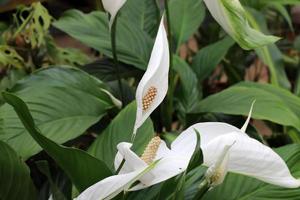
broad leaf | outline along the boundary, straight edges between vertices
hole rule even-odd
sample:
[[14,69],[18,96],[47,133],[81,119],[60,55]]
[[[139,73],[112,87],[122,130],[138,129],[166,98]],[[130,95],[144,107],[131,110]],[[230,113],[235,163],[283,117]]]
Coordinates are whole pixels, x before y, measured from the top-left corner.
[[[86,65],[82,67],[82,71],[83,70],[92,75],[95,76],[101,80],[106,82],[109,81],[113,81],[118,79],[117,72],[114,65],[112,60],[108,59],[102,59]],[[132,77],[139,73],[144,71],[140,70],[136,69],[138,68],[131,67],[127,65],[119,63],[119,73],[120,77],[125,78]]]
[[300,130],[300,98],[294,95],[288,91],[268,84],[261,84],[249,82],[243,82],[226,89],[221,92],[210,96],[206,98],[200,102],[198,107],[192,113],[208,112],[229,114],[238,115],[248,115],[248,114],[252,101],[256,99],[256,102],[253,111],[253,118],[258,119],[268,120],[276,123],[288,126],[292,126],[299,130]]
[[59,145],[49,139],[43,135],[41,133],[36,126],[29,110],[27,106],[21,99],[14,95],[9,93],[3,93],[3,96],[6,102],[10,104],[14,109],[18,115],[24,126],[32,137],[57,163],[65,172],[69,177],[79,191],[82,191],[96,182],[105,178],[112,175],[110,171],[104,163],[104,162],[93,157],[87,153],[79,149],[72,148]]
[[192,35],[197,30],[204,19],[205,15],[205,8],[203,3],[202,0],[173,0],[167,2],[171,2],[170,3],[169,7],[170,11],[171,30],[175,40],[175,48],[177,52],[179,48],[182,43],[187,41]]
[[232,38],[228,36],[223,39],[207,46],[203,48],[197,53],[193,59],[192,63],[192,67],[195,72],[196,73],[199,80],[200,81],[202,81],[208,77],[222,60],[224,58],[228,51],[231,46],[233,46],[234,42],[234,40],[230,39]]
[[[54,26],[70,35],[71,36],[85,44],[93,48],[110,57],[112,57],[110,37],[108,26],[108,17],[105,13],[97,11],[85,14],[77,10],[70,10],[64,13],[64,14],[58,21],[54,22]],[[151,37],[142,30],[137,27],[129,21],[120,17],[117,24],[117,37],[116,41],[117,45],[117,51],[119,60],[125,63],[133,65],[140,69],[145,69],[147,65],[153,44]]]
[[[118,114],[115,118],[110,124],[91,146],[89,150],[90,154],[102,160],[114,171],[113,165],[117,150],[116,146],[121,142],[130,142],[133,130],[135,120],[136,110],[136,103],[131,103]],[[152,123],[149,118],[138,130],[137,135],[134,142],[133,148],[138,154],[142,154],[142,153],[146,146],[149,142],[154,136],[154,131]]]
[[[88,128],[95,123],[106,114],[107,109],[111,108],[113,105],[109,95],[103,89],[105,88],[102,82],[75,68],[55,67],[41,70],[24,79],[20,80],[10,91],[23,99],[27,103],[29,108],[38,127],[45,136],[58,143],[63,143],[80,135]],[[5,141],[15,149],[15,151],[25,159],[39,152],[41,149],[37,143],[32,139],[24,128],[11,106],[4,104],[0,109],[0,140]]]
[[199,91],[198,84],[198,80],[196,75],[189,65],[183,60],[179,57],[177,56],[172,57],[174,58],[174,62],[173,66],[174,70],[178,73],[180,80],[181,85],[180,86],[179,90],[175,95],[177,99],[178,97],[178,109],[184,114],[189,112],[193,110],[193,109],[199,102],[201,98],[201,95]]
[[0,187],[0,200],[23,200],[36,199],[36,192],[33,184],[31,180],[29,168],[27,166],[19,157],[13,149],[8,145],[0,140],[0,150],[1,154],[0,159],[0,180],[1,178]]
[[156,0],[127,0],[126,4],[125,4],[121,10],[121,12],[120,16],[125,19],[125,17],[137,27],[153,36],[157,35],[156,34],[156,31],[158,27],[160,17],[160,13]]

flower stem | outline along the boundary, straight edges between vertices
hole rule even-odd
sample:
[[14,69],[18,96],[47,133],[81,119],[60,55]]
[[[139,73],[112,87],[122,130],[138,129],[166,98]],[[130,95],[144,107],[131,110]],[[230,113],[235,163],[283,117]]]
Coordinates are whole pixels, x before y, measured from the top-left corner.
[[116,71],[117,81],[118,79],[118,84],[120,92],[120,96],[122,104],[122,109],[124,105],[124,96],[122,84],[120,74],[120,70],[118,60],[116,48],[116,28],[118,16],[116,16],[112,25],[111,30],[111,42],[112,50],[114,65]]
[[169,6],[169,2],[168,0],[164,0],[166,13],[167,23],[168,40],[169,44],[169,51],[170,63],[169,82],[169,89],[166,98],[166,100],[162,108],[162,119],[164,120],[164,124],[166,128],[167,132],[171,130],[173,111],[173,96],[175,88],[174,83],[174,75],[172,67],[173,67],[173,48],[172,35],[171,24]]
[[194,197],[193,200],[197,200],[201,199],[204,195],[209,189],[210,188],[209,183],[205,178],[199,185],[198,187],[198,191]]

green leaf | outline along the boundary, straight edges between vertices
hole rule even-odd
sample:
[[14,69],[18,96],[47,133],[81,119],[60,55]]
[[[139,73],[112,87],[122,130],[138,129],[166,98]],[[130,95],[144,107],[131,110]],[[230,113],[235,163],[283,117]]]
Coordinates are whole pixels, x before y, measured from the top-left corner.
[[[218,186],[211,190],[204,196],[203,200],[209,200],[213,199],[224,200],[232,199],[247,200],[261,199],[266,200],[283,200],[281,199],[290,200],[294,200],[299,199],[300,195],[300,188],[293,189],[283,188],[276,186],[264,183],[258,180],[244,176],[235,174],[229,174],[226,178],[222,185]],[[294,176],[300,178],[300,145],[289,145],[276,150],[279,155],[285,160],[291,171]]]
[[179,99],[178,104],[179,110],[183,111],[183,114],[187,113],[193,109],[199,102],[201,98],[201,95],[198,88],[198,80],[196,75],[189,65],[183,60],[179,57],[177,56],[173,56],[173,61],[174,59],[173,69],[178,73],[180,80],[181,86],[180,84],[179,92],[176,92],[176,97]]
[[[111,170],[114,170],[114,161],[117,151],[117,145],[121,142],[130,142],[134,126],[136,113],[136,103],[131,103],[120,112],[109,125],[104,131],[95,141],[88,150],[90,154],[101,160],[105,162],[107,166],[109,166]],[[147,145],[154,136],[154,131],[152,123],[149,118],[138,130],[137,135],[134,142],[133,148],[138,154],[142,154],[142,153]]]
[[183,189],[184,189],[185,178],[186,174],[185,171],[177,176],[167,180],[161,184],[161,188],[155,199],[158,200],[167,200],[165,199],[172,200],[179,200],[183,199],[184,193]]
[[205,16],[205,7],[202,1],[203,0],[171,0],[170,3],[169,8],[170,12],[171,30],[175,40],[176,44],[175,47],[177,53],[179,49],[179,48],[182,43],[187,41],[198,28],[203,21]]
[[[86,65],[82,67],[82,71],[83,70],[105,82],[117,80],[118,78],[115,67],[113,63],[113,60],[107,59],[102,59]],[[136,68],[126,65],[122,63],[119,63],[118,68],[119,66],[119,76],[123,78],[136,77],[139,73],[140,72],[144,72]]]
[[[58,143],[63,143],[79,136],[88,128],[95,123],[105,115],[107,110],[114,106],[109,95],[104,91],[105,87],[102,82],[75,68],[59,67],[53,67],[47,69],[41,70],[18,82],[10,91],[20,97],[27,103],[35,121],[37,126],[45,136]],[[13,110],[8,104],[4,104],[0,109],[0,140],[7,142],[20,155],[26,159],[42,150],[37,143],[31,138]]]
[[1,178],[0,187],[0,200],[32,200],[36,199],[36,192],[33,184],[31,180],[29,168],[27,166],[19,157],[13,149],[8,145],[0,140],[0,150],[1,154],[0,159],[0,180]]
[[252,117],[256,119],[268,120],[279,124],[288,126],[292,126],[299,130],[300,130],[300,98],[294,95],[288,91],[268,84],[261,84],[249,82],[243,82],[226,89],[221,92],[210,96],[206,98],[200,102],[198,107],[192,113],[199,113],[208,112],[229,114],[238,115],[248,115],[248,114],[252,101],[256,99],[256,102],[254,106]]
[[[85,14],[80,11],[76,10],[68,10],[59,20],[53,23],[55,27],[65,32],[76,39],[89,46],[99,51],[107,56],[112,57],[110,37],[108,26],[108,17],[105,13],[97,11]],[[134,66],[140,69],[145,69],[147,65],[153,45],[153,41],[151,37],[142,30],[137,27],[129,21],[120,17],[119,16],[117,26],[117,37],[116,41],[117,45],[117,51],[119,60],[123,62]]]
[[3,96],[6,102],[12,106],[22,122],[22,123],[32,137],[57,163],[65,172],[80,192],[93,184],[111,175],[112,175],[110,171],[104,163],[104,162],[93,157],[87,153],[79,149],[72,148],[59,145],[42,135],[36,126],[29,110],[26,104],[18,97],[12,94],[8,93],[2,93]]
[[197,53],[193,59],[192,63],[192,67],[195,72],[197,75],[199,81],[202,81],[208,77],[222,60],[225,56],[230,48],[231,47],[233,46],[234,42],[231,38],[231,37],[227,36],[221,40],[207,46],[201,49]]
[[[287,77],[285,70],[284,71],[283,55],[275,44],[270,44],[270,45],[263,47],[255,49],[255,50],[258,55],[262,60],[268,67],[270,71],[271,77],[271,82],[272,84],[286,88],[290,88],[291,86]],[[253,9],[248,9],[248,16],[247,14],[248,19],[252,26],[259,30],[263,32],[267,32],[267,28],[266,21],[265,17],[260,13],[257,11]]]
[[46,176],[48,180],[50,185],[51,195],[53,200],[67,200],[63,193],[62,193],[54,182],[52,178],[49,166],[47,161],[45,160],[40,160],[42,161],[38,161],[34,164],[36,164],[39,170],[40,171]]
[[128,21],[132,22],[135,26],[144,31],[152,36],[155,36],[156,34],[160,19],[160,13],[156,0],[127,0],[127,1],[120,11],[120,16]]
[[195,133],[197,137],[197,139],[196,148],[192,156],[188,166],[187,171],[188,172],[195,168],[203,163],[203,154],[201,148],[197,148],[200,147],[200,140],[201,142],[200,133],[199,134],[198,130],[194,129]]

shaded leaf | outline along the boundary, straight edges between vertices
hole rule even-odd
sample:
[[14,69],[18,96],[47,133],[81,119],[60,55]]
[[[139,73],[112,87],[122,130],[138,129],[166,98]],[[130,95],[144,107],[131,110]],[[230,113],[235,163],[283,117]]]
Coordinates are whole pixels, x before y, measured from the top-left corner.
[[12,106],[22,122],[22,123],[29,133],[34,140],[49,154],[66,173],[79,191],[82,191],[93,184],[111,175],[112,175],[110,171],[107,167],[102,161],[95,158],[83,151],[79,149],[72,148],[59,145],[49,139],[40,133],[36,126],[29,110],[25,103],[18,97],[12,94],[8,93],[3,93],[3,96],[6,102]]
[[36,192],[33,184],[31,180],[29,168],[27,166],[19,157],[13,149],[8,145],[0,140],[0,150],[1,154],[0,159],[0,176],[1,180],[0,185],[0,199],[5,200],[31,200],[36,199]]
[[[94,142],[89,149],[89,153],[94,156],[105,162],[107,166],[109,166],[111,170],[114,170],[114,161],[117,151],[116,145],[122,142],[130,142],[132,135],[135,121],[136,109],[136,102],[130,104],[121,111],[114,119],[98,138]],[[145,148],[150,141],[155,135],[152,123],[149,118],[138,130],[137,135],[134,142],[133,148],[137,154],[142,154]]]
[[196,113],[211,112],[216,113],[220,113],[238,115],[248,115],[249,109],[252,102],[256,99],[252,117],[256,119],[268,120],[282,125],[288,126],[292,126],[299,130],[300,130],[300,98],[294,95],[288,91],[268,84],[261,84],[249,82],[242,82],[231,87],[219,93],[210,96],[206,98],[200,102],[198,108],[191,112]]
[[202,1],[203,0],[172,0],[169,5],[171,25],[172,34],[174,35],[176,52],[177,52],[179,48],[182,43],[187,41],[192,35],[197,30],[204,19],[205,15],[205,7]]
[[[88,128],[95,123],[105,115],[107,110],[113,106],[112,100],[107,93],[102,90],[105,89],[104,83],[75,68],[56,67],[40,70],[28,77],[19,81],[10,91],[20,97],[27,103],[35,121],[37,126],[45,136],[58,143],[63,143],[80,135]],[[37,143],[31,138],[13,110],[8,104],[4,104],[0,109],[0,140],[5,141],[15,149],[15,151],[25,159],[39,152],[41,149]]]
[[[76,10],[68,10],[59,20],[53,23],[55,27],[65,32],[76,39],[108,56],[108,57],[112,57],[110,37],[108,26],[108,17],[105,13],[97,11],[85,14],[80,11]],[[117,24],[117,37],[116,41],[117,45],[117,51],[119,60],[123,62],[134,66],[140,69],[145,69],[148,63],[149,58],[153,44],[151,37],[142,30],[137,27],[129,21],[120,17]]]

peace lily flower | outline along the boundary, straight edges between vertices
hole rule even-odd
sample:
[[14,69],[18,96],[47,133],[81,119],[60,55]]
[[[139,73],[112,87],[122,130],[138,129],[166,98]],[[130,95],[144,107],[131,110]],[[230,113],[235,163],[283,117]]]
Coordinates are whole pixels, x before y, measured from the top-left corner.
[[247,50],[252,49],[276,42],[279,38],[277,37],[264,35],[264,34],[250,27],[249,23],[248,23],[246,10],[242,6],[239,0],[204,0],[207,7],[211,14],[214,18],[222,27],[242,48]]
[[110,13],[110,17],[109,26],[111,28],[116,16],[118,12],[122,7],[125,4],[126,0],[102,0],[102,3],[105,10]]
[[[132,145],[131,143],[123,142],[117,145],[118,152],[115,158],[115,168],[117,171],[124,159],[125,161],[118,175],[109,177],[91,186],[77,197],[76,200],[88,200],[111,199],[118,195],[120,192],[131,190],[129,191],[139,190],[161,182],[173,177],[181,173],[187,169],[190,160],[195,150],[197,137],[195,131],[193,135],[187,134],[183,137],[180,137],[173,142],[170,149],[167,147],[166,143],[157,136],[151,140],[141,157],[140,157],[130,149]],[[130,187],[135,181],[139,181],[137,185]]]
[[144,122],[163,100],[167,93],[168,87],[169,57],[169,49],[166,31],[163,22],[163,18],[162,18],[153,48],[147,69],[140,82],[137,88],[136,95],[137,109],[133,137],[134,138],[136,131]]
[[[187,144],[194,143],[194,138],[192,137],[195,129],[201,134],[201,147],[204,161],[203,165],[208,167],[206,174],[206,178],[212,187],[222,183],[228,171],[252,177],[271,184],[289,188],[295,188],[300,187],[300,180],[298,180],[292,176],[286,164],[280,156],[269,147],[250,137],[245,133],[245,131],[249,122],[252,109],[251,110],[248,118],[242,129],[239,129],[229,124],[216,122],[200,123],[194,125],[189,128],[176,139],[181,142],[181,137],[185,138]],[[191,137],[189,142],[187,134],[191,136]]]

